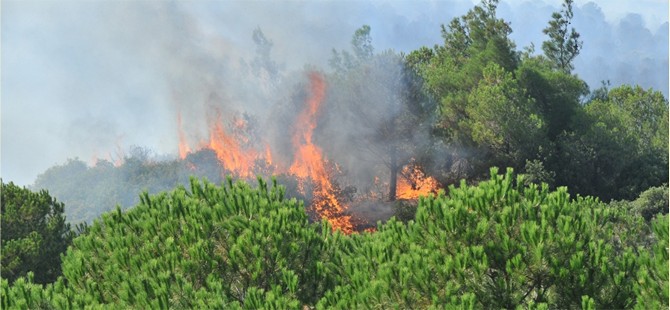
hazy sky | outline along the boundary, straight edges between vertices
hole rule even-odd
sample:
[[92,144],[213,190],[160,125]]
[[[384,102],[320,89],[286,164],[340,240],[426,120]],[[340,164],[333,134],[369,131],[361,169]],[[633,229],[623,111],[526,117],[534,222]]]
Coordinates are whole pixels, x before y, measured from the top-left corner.
[[[655,29],[668,20],[669,0],[600,0],[596,1],[590,0],[575,0],[574,5],[578,7],[582,6],[590,2],[596,3],[602,10],[605,15],[607,21],[611,23],[615,23],[625,16],[631,13],[639,14],[644,17],[648,27]],[[512,5],[519,5],[528,2],[543,2],[551,5],[555,7],[560,7],[563,1],[559,0],[546,0],[542,1],[524,0],[507,0],[506,2]],[[472,0],[472,3],[479,3],[479,1]]]
[[[371,24],[374,47],[379,51],[390,48],[403,51],[442,43],[439,26],[464,13],[479,1],[462,0],[440,1],[223,1],[201,2],[123,1],[56,1],[2,0],[1,5],[1,106],[0,175],[5,182],[12,181],[21,185],[31,185],[37,175],[52,166],[76,157],[88,162],[96,158],[115,159],[132,145],[150,148],[159,154],[177,154],[176,116],[174,99],[199,101],[198,85],[216,86],[234,78],[234,66],[242,59],[249,61],[254,49],[250,33],[259,26],[274,43],[273,57],[288,69],[298,69],[309,63],[327,69],[326,63],[332,49],[347,49],[352,33],[363,24]],[[582,55],[576,61],[576,72],[594,88],[602,80],[610,79],[614,84],[635,82],[667,92],[668,42],[668,0],[656,0],[584,1],[576,0],[575,25],[586,43]],[[520,49],[533,41],[538,51],[543,37],[541,31],[562,1],[507,0],[501,3],[498,15],[512,22],[513,37]],[[230,74],[228,79],[216,78],[222,74]]]

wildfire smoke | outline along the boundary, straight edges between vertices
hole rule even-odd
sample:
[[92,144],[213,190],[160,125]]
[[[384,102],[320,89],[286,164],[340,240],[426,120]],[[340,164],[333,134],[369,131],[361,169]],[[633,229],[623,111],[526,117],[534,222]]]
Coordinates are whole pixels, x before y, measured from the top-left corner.
[[292,139],[293,144],[296,149],[294,161],[289,170],[290,173],[295,175],[301,179],[311,179],[316,185],[314,196],[315,196],[314,208],[318,215],[328,220],[334,229],[339,229],[346,233],[350,233],[354,230],[351,221],[351,216],[343,214],[345,207],[338,200],[334,193],[334,189],[324,166],[324,157],[320,148],[312,143],[313,132],[316,127],[316,123],[320,106],[323,101],[325,94],[326,83],[320,74],[313,72],[309,74],[311,94],[306,103],[306,106],[298,117],[295,134]]
[[[293,151],[293,159],[288,169],[282,169],[279,164],[273,166],[272,157],[272,150],[269,144],[265,143],[261,146],[253,144],[247,131],[249,124],[241,117],[232,117],[231,126],[226,127],[220,112],[216,111],[216,116],[209,126],[209,140],[201,143],[201,148],[207,148],[213,150],[221,164],[231,173],[239,177],[246,178],[253,177],[259,170],[259,163],[271,168],[273,174],[284,173],[295,176],[299,181],[299,190],[305,194],[305,182],[312,184],[312,209],[321,219],[325,219],[332,225],[333,229],[352,234],[354,230],[350,215],[345,214],[347,207],[338,199],[336,189],[326,168],[328,161],[325,157],[321,148],[313,143],[313,135],[318,122],[321,105],[324,100],[326,88],[326,82],[323,76],[316,72],[309,72],[309,78],[308,97],[293,126],[291,140]],[[183,160],[191,150],[182,131],[181,117],[178,113],[177,119],[179,131],[179,153]]]

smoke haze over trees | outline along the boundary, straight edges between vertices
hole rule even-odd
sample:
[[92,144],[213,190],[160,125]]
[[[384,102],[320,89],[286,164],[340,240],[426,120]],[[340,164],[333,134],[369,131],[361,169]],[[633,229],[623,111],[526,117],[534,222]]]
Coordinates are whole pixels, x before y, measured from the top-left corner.
[[[8,71],[3,65],[3,95],[2,161],[2,228],[0,308],[229,308],[233,309],[420,308],[497,308],[668,309],[668,253],[669,109],[667,95],[667,18],[640,6],[649,22],[634,14],[611,17],[613,6],[565,0],[557,7],[537,2],[483,0],[474,5],[468,1],[401,2],[89,2],[56,4],[31,2],[3,4],[3,46],[10,45]],[[51,159],[56,163],[40,171],[30,189],[5,182],[4,177],[22,179]]]
[[[96,159],[121,160],[133,144],[148,148],[159,154],[175,154],[177,142],[176,113],[182,113],[185,133],[196,140],[205,135],[207,120],[201,119],[211,105],[222,102],[233,110],[252,110],[262,123],[271,112],[266,98],[286,96],[278,92],[280,77],[309,64],[327,69],[332,49],[347,49],[352,33],[362,25],[370,25],[376,51],[392,48],[397,52],[409,52],[422,46],[430,47],[441,42],[439,26],[464,13],[473,5],[471,1],[396,2],[375,2],[234,2],[190,3],[78,2],[53,3],[16,1],[2,1],[2,106],[2,177],[24,185],[32,184],[38,174],[55,164],[77,157],[90,164]],[[573,25],[585,43],[574,63],[574,72],[594,89],[604,80],[610,80],[612,88],[624,83],[651,87],[668,96],[668,33],[667,16],[652,15],[648,12],[667,12],[667,3],[649,2],[640,4],[640,14],[613,11],[611,3],[588,3],[576,1]],[[520,49],[534,43],[536,53],[541,52],[542,32],[552,12],[558,10],[560,3],[512,1],[499,3],[498,15],[511,22],[514,31],[510,36]],[[269,66],[273,69],[259,75],[258,66]],[[265,37],[252,36],[257,28]]]

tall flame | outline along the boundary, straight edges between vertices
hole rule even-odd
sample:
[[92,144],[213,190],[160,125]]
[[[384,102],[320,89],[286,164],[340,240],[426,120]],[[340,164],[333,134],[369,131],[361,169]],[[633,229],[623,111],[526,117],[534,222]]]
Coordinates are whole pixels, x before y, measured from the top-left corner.
[[[319,217],[328,221],[332,226],[334,230],[340,230],[345,233],[353,233],[353,226],[350,215],[345,214],[346,206],[338,200],[336,187],[331,183],[330,176],[326,167],[328,163],[321,149],[313,143],[312,138],[318,120],[321,104],[325,96],[326,83],[322,75],[313,72],[309,74],[310,84],[310,94],[301,113],[297,116],[291,141],[294,148],[294,157],[287,171],[280,165],[273,165],[271,147],[266,143],[263,147],[254,143],[247,132],[247,122],[241,118],[233,118],[229,127],[225,127],[220,112],[216,110],[216,117],[210,124],[209,140],[201,142],[200,148],[207,148],[213,150],[221,163],[227,170],[240,177],[246,178],[253,177],[256,170],[263,167],[271,169],[270,173],[287,172],[298,177],[302,191],[304,182],[310,181],[314,184],[312,207]],[[181,115],[177,113],[177,118],[179,134],[179,155],[183,160],[191,151],[182,130]],[[260,160],[261,167],[256,167]]]
[[178,148],[179,146],[179,155],[180,159],[185,159],[187,155],[187,154],[191,152],[191,150],[187,142],[183,131],[182,124],[181,114],[179,111],[177,114],[178,135],[179,143]]
[[312,143],[312,138],[321,104],[325,95],[326,84],[322,76],[315,72],[309,74],[311,93],[306,103],[306,107],[298,116],[296,124],[296,132],[291,139],[296,151],[293,162],[288,171],[302,179],[310,179],[316,184],[314,194],[315,200],[313,204],[314,209],[321,218],[327,219],[334,229],[338,229],[345,233],[351,233],[353,229],[350,215],[344,215],[345,207],[335,196],[335,191],[324,165],[325,160],[321,149]]
[[[224,167],[240,177],[250,177],[254,176],[254,171],[256,160],[263,159],[260,153],[252,147],[247,146],[248,137],[228,134],[224,129],[221,119],[221,115],[217,111],[217,118],[210,133],[209,148],[215,151],[217,157]],[[234,126],[238,129],[242,129],[246,126],[246,122],[241,119],[235,119]],[[264,158],[267,163],[269,158]]]

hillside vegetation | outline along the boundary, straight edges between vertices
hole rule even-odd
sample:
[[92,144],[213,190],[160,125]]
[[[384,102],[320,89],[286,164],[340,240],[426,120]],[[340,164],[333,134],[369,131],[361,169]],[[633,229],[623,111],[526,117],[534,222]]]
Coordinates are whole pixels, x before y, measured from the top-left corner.
[[[272,42],[257,28],[253,37],[258,49],[251,73],[270,80],[285,95],[268,94],[267,124],[253,115],[241,115],[229,140],[222,119],[213,124],[226,143],[185,150],[179,159],[153,160],[146,149],[134,148],[121,162],[98,161],[92,167],[77,159],[50,168],[38,177],[32,190],[2,182],[2,238],[0,298],[1,309],[73,309],[86,308],[139,309],[361,309],[415,308],[522,309],[665,309],[669,307],[668,266],[668,101],[660,92],[631,85],[590,87],[571,70],[584,43],[571,25],[573,1],[569,0],[549,19],[540,55],[531,46],[519,52],[510,37],[511,25],[496,16],[497,0],[484,0],[466,14],[441,27],[443,43],[406,53],[373,50],[370,26],[364,25],[353,33],[350,50],[333,50],[329,72],[310,69],[290,79],[270,56]],[[357,207],[389,211],[394,206],[397,217],[376,223],[353,223]],[[427,179],[433,188],[416,201],[397,194]],[[267,142],[267,156],[225,157],[228,151],[259,151],[246,146]],[[305,153],[315,165],[299,166],[317,174],[298,174],[287,167]],[[325,219],[352,219],[345,234]],[[231,157],[250,162],[246,169],[224,164]],[[84,223],[73,230],[67,222]],[[247,177],[259,175],[257,185]]]
[[221,186],[192,179],[190,189],[181,187],[156,195],[142,194],[140,204],[126,212],[118,210],[106,214],[75,240],[63,257],[62,276],[54,283],[43,286],[33,283],[33,274],[10,283],[2,279],[2,308],[76,308],[99,305],[115,308],[301,308],[305,306],[321,308],[425,308],[433,306],[452,306],[472,308],[566,308],[667,308],[668,292],[668,216],[656,216],[649,224],[632,210],[605,204],[593,198],[571,197],[563,187],[551,192],[547,185],[525,185],[523,176],[514,176],[511,170],[502,175],[492,168],[490,179],[473,187],[464,183],[449,188],[449,193],[420,199],[415,219],[404,224],[393,219],[379,227],[378,232],[347,235],[332,231],[327,223],[309,223],[301,202],[284,199],[282,187],[259,180],[257,188],[230,180]]

